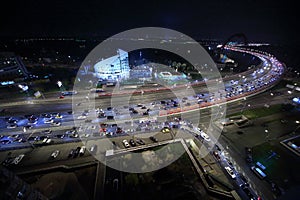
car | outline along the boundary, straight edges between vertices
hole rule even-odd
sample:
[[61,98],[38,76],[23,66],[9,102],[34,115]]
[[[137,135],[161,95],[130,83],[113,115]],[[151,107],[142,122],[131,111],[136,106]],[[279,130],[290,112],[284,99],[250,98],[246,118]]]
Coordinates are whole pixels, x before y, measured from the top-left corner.
[[97,145],[93,145],[92,147],[91,145],[90,151],[91,153],[95,153],[97,150]]
[[246,161],[249,163],[252,163],[253,161],[252,155],[248,154],[246,157]]
[[43,113],[42,115],[41,113],[41,117],[43,117],[45,119],[50,119],[51,117],[51,115],[47,113]]
[[246,154],[250,154],[251,156],[252,152],[252,149],[249,147],[245,147],[245,150]]
[[217,160],[220,160],[221,159],[217,151],[213,151],[213,154]]
[[42,142],[42,143],[47,144],[53,143],[51,142],[53,141],[49,138],[45,138]]
[[283,124],[286,124],[288,121],[286,119],[282,119],[279,121]]
[[234,178],[235,180],[236,176],[233,170],[228,166],[226,166],[225,169],[229,175],[230,175],[233,180]]
[[135,110],[132,110],[133,115],[134,114],[138,114],[138,111],[134,109]]
[[23,128],[28,129],[32,129],[34,127],[31,125],[26,125],[24,126],[23,127]]
[[70,158],[74,156],[75,150],[73,149],[71,149],[69,153],[68,158]]
[[153,137],[155,136],[151,136],[148,138],[154,142],[158,142],[157,138]]
[[130,146],[127,140],[124,140],[122,141],[125,148],[129,148]]
[[85,123],[91,123],[92,121],[92,119],[87,119],[86,118]]
[[226,157],[226,160],[228,164],[231,168],[234,168],[233,164],[228,157],[227,159]]
[[117,128],[116,133],[119,134],[121,134],[123,132],[122,128],[118,127]]
[[136,139],[136,143],[140,144],[141,145],[145,145],[145,142],[141,139]]
[[82,146],[79,151],[79,155],[81,156],[84,155],[86,148],[86,146]]
[[19,164],[25,155],[23,154],[18,155],[13,161],[13,164],[17,165],[18,164]]
[[54,150],[56,151],[52,152],[51,157],[52,158],[56,158],[60,152],[59,150]]
[[49,125],[53,126],[61,126],[61,122],[54,122]]
[[22,138],[21,138],[17,140],[17,142],[22,143],[26,142],[26,140]]
[[40,140],[43,140],[49,137],[44,135],[42,136],[40,136]]
[[99,113],[98,116],[98,118],[105,118],[106,116],[106,114],[104,113]]
[[78,133],[77,134],[76,132],[71,134],[70,133],[69,138],[78,138],[79,134],[78,136]]
[[59,134],[55,136],[58,138],[64,139],[63,138],[66,136],[64,134]]
[[77,147],[74,151],[73,156],[74,158],[78,156],[81,149],[81,147]]
[[219,151],[221,151],[221,148],[217,145],[215,145],[215,148]]
[[97,128],[95,127],[97,126],[93,125],[88,128],[93,130]]
[[34,141],[35,139],[35,137],[33,136],[31,136],[26,140],[30,141]]
[[112,110],[112,107],[107,107],[108,112],[109,111]]
[[108,121],[109,120],[113,120],[114,118],[114,116],[107,116]]
[[170,129],[168,127],[164,127],[161,131],[163,133],[170,133]]
[[9,144],[13,142],[10,140],[1,140],[1,144]]
[[130,139],[129,142],[132,147],[136,146],[136,144],[134,140],[135,139]]
[[61,117],[63,116],[59,113],[51,113],[51,115],[50,113],[51,117],[59,119],[63,118]]
[[18,127],[17,124],[16,124],[12,123],[14,124],[9,124],[7,127],[7,129],[13,129]]
[[81,115],[76,118],[78,119],[86,119],[88,117],[84,115]]
[[65,96],[61,95],[57,98],[62,99],[64,99],[64,97]]
[[47,119],[43,121],[45,122],[43,123],[48,124],[53,123],[55,121],[52,119]]
[[35,136],[34,139],[35,141],[39,141],[40,139],[40,137],[39,136]]
[[12,135],[12,137],[17,139],[18,138],[21,136],[18,134],[14,134],[16,135]]
[[3,161],[2,164],[2,165],[7,166],[12,165],[10,164],[15,164],[13,163],[15,159],[16,158],[10,157],[9,157]]
[[13,124],[18,122],[18,120],[12,117],[10,117],[7,122],[10,124]]
[[201,130],[200,135],[205,141],[210,141],[210,137],[205,133],[202,131]]
[[247,186],[242,186],[242,189],[249,198],[250,200],[254,200],[254,196],[252,194],[250,190]]
[[48,134],[52,133],[52,130],[50,129],[45,129],[47,130],[43,130],[42,133]]

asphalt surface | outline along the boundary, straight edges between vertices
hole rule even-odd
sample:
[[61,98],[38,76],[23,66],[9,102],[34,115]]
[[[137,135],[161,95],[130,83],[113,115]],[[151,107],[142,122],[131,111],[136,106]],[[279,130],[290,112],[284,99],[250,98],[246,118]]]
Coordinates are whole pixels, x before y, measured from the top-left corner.
[[[13,153],[5,152],[0,152],[0,161],[6,160],[9,156],[15,157],[21,154],[26,154],[18,166],[13,166],[17,171],[20,170],[22,171],[31,169],[33,170],[39,166],[48,166],[61,164],[62,165],[79,164],[85,162],[93,162],[94,158],[88,155],[88,151],[82,156],[75,158],[68,158],[71,149],[86,145],[88,149],[93,145],[102,145],[101,149],[112,148],[111,144],[97,139],[88,139],[81,141],[75,139],[71,141],[63,144],[54,144],[41,147],[36,147],[26,142],[27,148],[10,151]],[[51,94],[50,99],[32,100],[28,100],[20,102],[11,102],[1,105],[4,108],[9,112],[17,116],[23,116],[29,114],[36,114],[52,112],[56,112],[63,113],[62,126],[58,127],[50,127],[55,132],[64,132],[74,126],[74,119],[81,114],[76,112],[73,116],[67,113],[72,110],[72,97],[68,96],[63,99],[54,98],[55,94]],[[245,110],[259,107],[263,107],[266,103],[270,105],[284,103],[288,102],[288,98],[292,97],[292,94],[288,94],[285,89],[282,95],[278,96],[271,96],[269,91],[258,95],[233,102],[226,105],[226,114],[228,115]],[[244,170],[243,172],[251,181],[253,189],[263,196],[265,200],[273,198],[269,191],[270,189],[266,183],[257,179],[249,169],[249,167],[245,162],[244,157],[235,149],[229,149],[225,148],[231,143],[227,139],[221,136],[218,141],[223,149],[227,149],[231,158],[236,164],[236,168]],[[193,122],[193,124],[200,124],[200,128],[206,131],[209,129],[216,116],[212,116],[210,108],[190,111],[184,114],[184,119]],[[154,101],[177,98],[172,91],[162,91],[164,92],[147,93],[130,96],[126,101],[131,105],[144,104],[148,104]],[[99,107],[104,108],[110,107],[112,102],[111,98],[101,97],[95,99],[95,108]],[[79,92],[79,94],[73,96],[77,102],[90,105],[84,93]],[[26,135],[29,137],[43,130],[49,129],[50,125],[43,125],[35,129]],[[7,129],[3,126],[0,131],[10,134],[14,134],[18,129]],[[124,105],[124,98],[114,98],[114,104],[119,105]],[[119,148],[124,148],[122,142],[122,137],[114,139]],[[54,159],[50,157],[51,153],[56,150],[60,150],[59,155]],[[82,109],[79,104],[73,106]],[[181,95],[184,95],[186,91],[181,91]],[[151,143],[147,137],[146,140],[147,143]],[[195,90],[202,90],[201,86]],[[131,138],[131,135],[123,137]],[[90,106],[93,107],[92,103]]]

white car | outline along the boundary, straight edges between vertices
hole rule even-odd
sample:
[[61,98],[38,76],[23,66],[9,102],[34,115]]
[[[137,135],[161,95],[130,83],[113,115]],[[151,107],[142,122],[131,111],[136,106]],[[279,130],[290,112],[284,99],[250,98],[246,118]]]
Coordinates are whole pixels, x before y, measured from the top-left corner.
[[81,115],[76,118],[78,119],[86,119],[88,117],[84,115]]
[[230,175],[233,180],[234,178],[235,180],[236,176],[233,171],[229,166],[226,166],[225,169],[229,175]]
[[79,152],[80,155],[83,155],[85,153],[86,147],[84,146],[82,146]]
[[23,158],[25,155],[24,154],[20,154],[20,155],[16,157],[13,161],[13,164],[17,165]]
[[56,158],[60,152],[61,151],[57,150],[55,151],[51,154],[52,159],[53,158]]
[[200,135],[204,140],[209,141],[210,141],[210,137],[205,133],[203,132],[204,131],[200,132]]
[[90,149],[90,152],[94,153],[95,150],[96,152],[97,146],[98,145],[93,145]]
[[17,127],[17,124],[9,124],[7,127],[7,129],[13,129]]
[[210,141],[210,137],[203,131],[199,128],[197,128],[197,130],[200,134],[200,135],[204,140],[209,141]]
[[48,124],[53,123],[55,121],[52,119],[47,119],[43,121],[45,122],[43,123]]
[[44,142],[43,140],[44,143],[49,144],[53,141],[49,138]]
[[123,140],[123,145],[124,143],[125,148],[129,148],[130,146],[127,140]]

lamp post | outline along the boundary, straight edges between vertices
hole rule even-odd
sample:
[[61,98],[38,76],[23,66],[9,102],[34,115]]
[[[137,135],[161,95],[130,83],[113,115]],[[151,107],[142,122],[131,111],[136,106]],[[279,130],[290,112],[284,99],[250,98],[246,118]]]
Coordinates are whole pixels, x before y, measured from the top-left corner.
[[267,134],[265,138],[267,141],[269,137],[269,131],[270,130],[266,129],[263,131]]
[[65,90],[65,89],[61,81],[57,81],[57,84],[60,89],[61,92]]

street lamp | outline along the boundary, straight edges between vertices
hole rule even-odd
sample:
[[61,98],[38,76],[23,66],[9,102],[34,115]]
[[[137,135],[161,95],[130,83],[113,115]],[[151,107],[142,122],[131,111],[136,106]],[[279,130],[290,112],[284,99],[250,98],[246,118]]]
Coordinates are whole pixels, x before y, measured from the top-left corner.
[[265,133],[267,133],[267,134],[265,138],[266,139],[270,138],[269,137],[269,130],[267,129],[265,129]]
[[265,133],[268,133],[269,132],[266,128],[265,131]]

